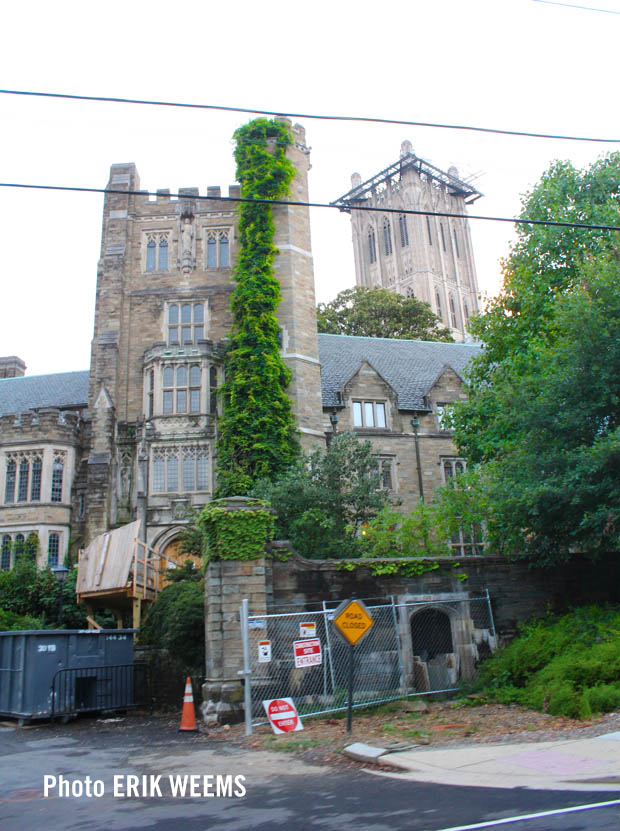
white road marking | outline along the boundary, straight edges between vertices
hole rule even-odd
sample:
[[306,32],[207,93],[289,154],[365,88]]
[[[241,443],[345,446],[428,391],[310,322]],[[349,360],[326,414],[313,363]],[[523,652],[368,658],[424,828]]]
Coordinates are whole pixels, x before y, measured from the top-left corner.
[[441,829],[437,831],[474,831],[474,829],[490,828],[501,825],[522,821],[594,809],[612,806],[616,805],[620,805],[620,800],[614,800],[612,801],[582,805],[563,809],[559,809],[532,814],[518,816],[462,826],[457,826]]

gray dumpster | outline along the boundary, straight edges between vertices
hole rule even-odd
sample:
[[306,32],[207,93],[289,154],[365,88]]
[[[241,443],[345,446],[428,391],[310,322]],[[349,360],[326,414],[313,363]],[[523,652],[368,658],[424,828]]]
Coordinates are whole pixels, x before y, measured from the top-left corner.
[[22,719],[41,718],[62,714],[130,707],[136,705],[133,657],[133,629],[118,630],[44,630],[0,632],[0,715]]

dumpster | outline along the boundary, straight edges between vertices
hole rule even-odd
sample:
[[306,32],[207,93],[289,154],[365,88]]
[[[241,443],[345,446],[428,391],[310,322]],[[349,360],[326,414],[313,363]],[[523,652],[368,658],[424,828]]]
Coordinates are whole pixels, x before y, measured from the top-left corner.
[[137,695],[133,649],[133,629],[117,630],[44,630],[0,632],[0,715],[26,720],[97,710],[123,709],[141,704],[142,691]]

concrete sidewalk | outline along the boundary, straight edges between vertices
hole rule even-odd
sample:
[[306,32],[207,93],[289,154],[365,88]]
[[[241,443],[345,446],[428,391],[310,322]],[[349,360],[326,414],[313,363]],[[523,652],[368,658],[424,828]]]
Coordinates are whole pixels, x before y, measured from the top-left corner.
[[421,746],[394,752],[360,744],[351,746],[349,755],[360,760],[402,769],[402,774],[390,774],[407,780],[463,786],[543,789],[581,791],[620,790],[620,731],[593,738],[536,743],[481,745],[435,749]]

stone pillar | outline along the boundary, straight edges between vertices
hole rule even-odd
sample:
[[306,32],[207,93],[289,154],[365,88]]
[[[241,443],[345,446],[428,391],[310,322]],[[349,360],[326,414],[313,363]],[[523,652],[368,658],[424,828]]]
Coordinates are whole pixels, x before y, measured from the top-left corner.
[[[271,562],[262,557],[249,560],[222,559],[208,563],[205,574],[205,628],[206,656],[202,712],[205,723],[213,725],[243,720],[243,685],[238,673],[243,667],[243,657],[240,618],[241,600],[248,598],[250,615],[264,615],[273,601],[273,582]],[[228,510],[252,510],[251,500],[235,497],[225,500]]]

